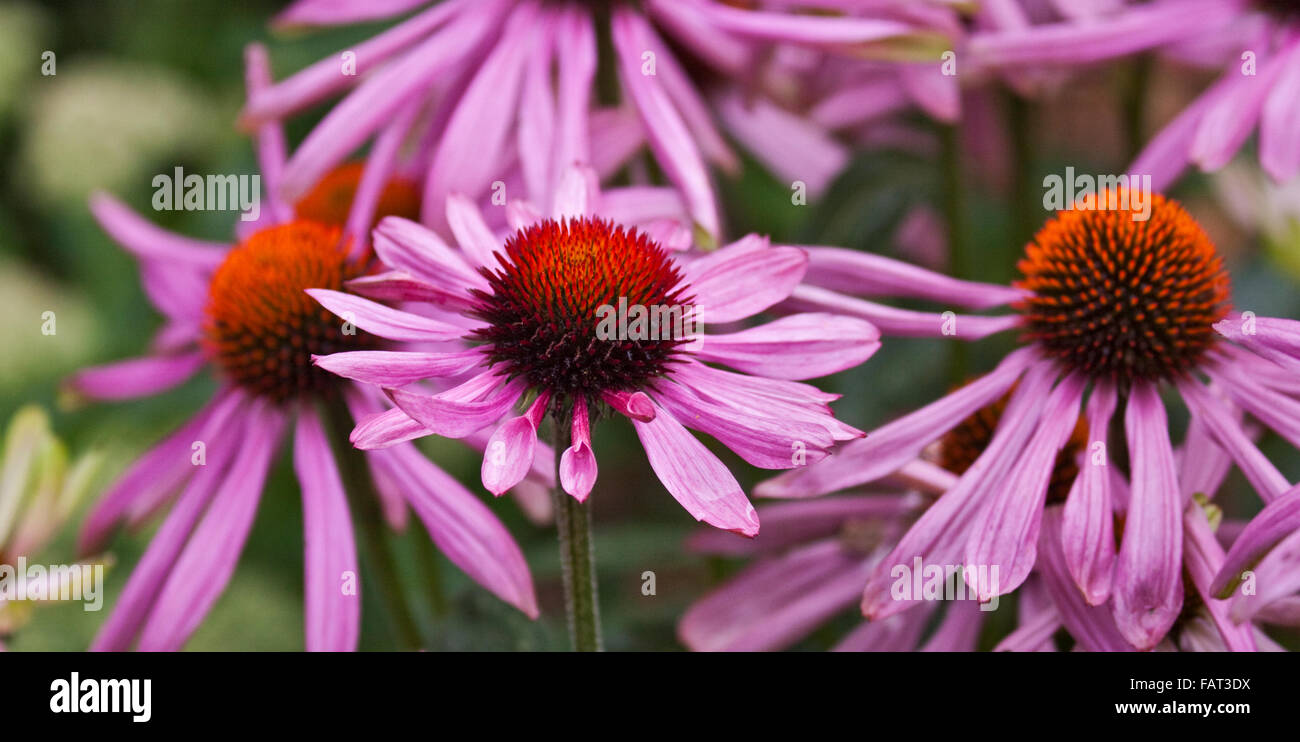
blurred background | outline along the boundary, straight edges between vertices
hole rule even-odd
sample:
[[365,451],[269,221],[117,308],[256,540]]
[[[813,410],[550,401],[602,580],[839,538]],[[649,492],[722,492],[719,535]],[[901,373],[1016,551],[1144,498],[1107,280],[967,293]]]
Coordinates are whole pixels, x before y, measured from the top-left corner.
[[[0,421],[28,402],[42,405],[71,452],[100,451],[95,493],[206,400],[216,386],[210,374],[159,397],[120,404],[77,406],[59,394],[60,381],[80,366],[139,355],[160,322],[141,291],[134,261],[101,232],[86,208],[90,192],[108,190],[166,229],[208,240],[230,240],[231,212],[153,212],[151,179],[178,166],[195,173],[255,173],[249,142],[232,125],[243,98],[242,49],[250,40],[267,42],[278,79],[375,32],[382,24],[300,35],[271,35],[266,24],[283,1],[67,0],[47,3],[0,1],[0,314],[10,322],[0,346]],[[730,237],[756,230],[793,244],[832,244],[894,255],[979,280],[1009,281],[1025,241],[1044,220],[1041,179],[1050,172],[1121,173],[1139,143],[1208,82],[1205,75],[1141,59],[1074,79],[1051,96],[1029,102],[995,90],[991,97],[995,126],[947,131],[921,118],[905,121],[913,137],[861,153],[822,200],[797,207],[787,183],[778,182],[751,160],[736,177],[718,176]],[[592,498],[604,639],[609,650],[680,650],[674,624],[688,605],[741,565],[687,554],[681,543],[697,526],[656,481],[629,425],[611,423],[594,431],[601,476]],[[431,547],[417,519],[395,541],[399,566],[427,649],[563,650],[568,647],[554,534],[524,518],[511,498],[491,502],[524,549],[538,586],[543,618],[533,623],[474,585]],[[187,647],[193,650],[300,650],[303,644],[301,507],[290,460],[284,455],[275,467],[234,580]],[[1237,307],[1265,315],[1300,317],[1300,214],[1269,191],[1249,152],[1218,176],[1186,176],[1175,191],[1228,256]],[[891,341],[865,366],[818,383],[844,396],[834,407],[846,422],[868,430],[989,368],[1015,340],[1008,335],[970,346],[929,341]],[[84,650],[105,616],[68,603],[41,606],[28,624],[6,641],[11,650]],[[420,444],[438,463],[479,493],[479,458],[462,445],[426,440]],[[153,532],[118,535],[106,584],[108,610]],[[365,592],[361,649],[391,649],[396,640],[373,590]],[[1236,472],[1217,499],[1232,516],[1257,511],[1259,500]],[[33,560],[69,562],[84,504],[64,532]],[[802,649],[826,649],[860,619],[851,611],[798,646]],[[1261,447],[1292,482],[1300,478],[1300,457],[1278,441],[1266,438]],[[746,488],[765,476],[709,440]],[[1009,630],[1015,611],[1002,609],[986,625],[985,647]],[[320,115],[297,118],[288,129],[292,147]],[[642,595],[642,573],[655,572],[656,595]],[[42,334],[42,314],[57,316],[56,334]],[[45,51],[54,52],[55,75],[41,74]],[[953,157],[961,158],[960,180],[946,178]],[[953,250],[945,236],[959,226]]]

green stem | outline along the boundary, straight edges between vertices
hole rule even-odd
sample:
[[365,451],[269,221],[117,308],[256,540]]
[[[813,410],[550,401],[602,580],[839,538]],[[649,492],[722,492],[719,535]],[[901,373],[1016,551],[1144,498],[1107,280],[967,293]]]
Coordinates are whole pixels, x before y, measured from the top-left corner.
[[415,554],[417,565],[423,577],[426,601],[433,617],[440,618],[448,613],[448,604],[443,586],[442,571],[437,555],[432,545],[433,541],[421,522],[419,536],[415,540]]
[[388,530],[379,506],[379,500],[364,453],[354,448],[348,438],[351,418],[341,403],[327,405],[324,419],[354,521],[359,528],[361,558],[373,578],[400,647],[407,650],[419,650],[423,644],[405,594],[387,538]]
[[1040,226],[1044,214],[1041,193],[1034,177],[1034,141],[1030,105],[1027,101],[1014,93],[1009,93],[1007,102],[1008,124],[1013,150],[1013,182],[1012,223],[1014,231],[1011,242],[1007,246],[1006,260],[1002,262],[1008,274],[994,277],[998,280],[1006,280],[1019,255]]
[[553,418],[554,444],[556,455],[556,483],[552,493],[559,544],[569,630],[574,651],[593,652],[602,650],[591,528],[587,507],[565,492],[559,484],[559,455],[571,445],[571,431],[568,418],[557,413]]

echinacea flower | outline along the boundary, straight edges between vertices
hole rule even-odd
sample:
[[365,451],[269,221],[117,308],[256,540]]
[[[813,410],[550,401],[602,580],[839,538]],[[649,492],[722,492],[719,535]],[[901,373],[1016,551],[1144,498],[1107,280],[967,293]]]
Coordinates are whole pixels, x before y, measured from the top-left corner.
[[[284,117],[353,88],[306,138],[287,166],[283,186],[288,197],[298,195],[377,132],[413,131],[427,163],[423,221],[441,229],[442,205],[452,192],[476,199],[496,183],[522,185],[527,197],[547,212],[562,171],[575,161],[589,162],[604,176],[616,170],[645,142],[666,178],[680,191],[694,224],[711,239],[720,234],[720,221],[705,161],[733,170],[739,163],[716,125],[709,92],[697,81],[696,68],[705,69],[731,94],[723,95],[724,116],[755,144],[781,140],[782,148],[755,147],[760,158],[776,152],[785,162],[803,160],[804,179],[824,184],[847,159],[847,153],[805,131],[801,119],[769,101],[762,66],[776,46],[850,54],[934,37],[933,17],[887,2],[833,16],[800,12],[780,4],[747,10],[712,0],[657,0],[592,4],[527,0],[450,0],[424,9],[373,38],[318,63],[253,96],[241,117],[247,126]],[[280,26],[336,25],[387,18],[427,5],[418,0],[377,5],[366,1],[298,0],[277,19]],[[624,106],[593,111],[598,73],[617,78]],[[608,33],[615,58],[602,60],[597,36]],[[741,92],[759,108],[741,103]]]
[[1144,4],[1132,4],[1086,24],[1059,23],[989,34],[971,42],[972,52],[982,64],[1007,67],[1075,65],[1114,59],[1150,49],[1164,49],[1182,59],[1214,63],[1225,68],[1223,76],[1155,135],[1132,164],[1129,171],[1151,175],[1153,189],[1166,190],[1191,163],[1211,172],[1224,166],[1257,128],[1260,164],[1277,182],[1286,182],[1300,172],[1300,111],[1294,103],[1300,92],[1300,15],[1295,4],[1286,0],[1159,0]]
[[[0,442],[0,651],[5,650],[5,642],[29,619],[31,602],[42,599],[19,593],[17,587],[18,560],[31,558],[52,541],[90,490],[103,464],[103,453],[95,451],[78,456],[70,461],[67,449],[51,430],[48,415],[37,406],[24,406],[13,415]],[[45,599],[66,593],[63,584],[47,584],[40,592]],[[54,579],[73,580],[71,570],[61,570]]]
[[[1247,437],[1226,399],[1299,446],[1295,418],[1282,412],[1297,404],[1295,379],[1277,361],[1293,364],[1300,355],[1289,321],[1229,313],[1229,279],[1211,239],[1178,203],[1152,194],[1145,222],[1122,191],[1092,196],[1053,217],[1028,245],[1013,314],[972,323],[960,316],[916,313],[902,329],[913,335],[938,337],[986,334],[993,319],[1021,329],[1023,344],[987,375],[841,449],[833,459],[765,481],[755,491],[761,495],[799,497],[832,492],[875,479],[897,468],[973,413],[1015,388],[995,435],[978,459],[899,542],[898,555],[935,554],[935,559],[1001,568],[1000,594],[1017,588],[1029,574],[1037,558],[1051,461],[1070,438],[1082,405],[1092,459],[1081,467],[1063,507],[1061,541],[1069,573],[1091,606],[1110,601],[1123,638],[1138,648],[1151,648],[1164,636],[1182,607],[1183,516],[1190,493],[1181,490],[1161,389],[1173,386],[1187,405],[1193,421],[1225,449],[1266,503],[1277,500],[1291,485]],[[1119,554],[1110,542],[1115,486],[1109,432],[1112,419],[1123,421],[1131,491]],[[825,289],[797,303],[864,317],[880,313],[879,306]],[[829,266],[823,282],[851,290],[874,277],[851,252]],[[867,615],[886,615],[901,609],[876,591],[863,600]],[[916,277],[897,281],[917,293],[935,278],[913,268]]]
[[[459,438],[493,427],[482,466],[483,485],[498,495],[522,479],[535,458],[538,427],[550,410],[563,439],[572,439],[558,463],[562,489],[582,502],[590,493],[598,472],[590,434],[591,418],[611,409],[631,420],[660,482],[695,519],[751,537],[759,532],[756,514],[732,474],[687,428],[710,434],[756,467],[785,468],[824,458],[835,444],[860,434],[831,416],[827,403],[836,397],[794,380],[826,375],[864,362],[878,347],[876,329],[864,320],[806,313],[728,334],[683,333],[683,325],[637,335],[635,312],[674,313],[705,323],[729,323],[750,318],[786,298],[803,275],[807,258],[796,248],[767,246],[766,240],[752,235],[701,258],[666,250],[634,226],[617,224],[600,217],[620,194],[601,194],[591,170],[570,168],[548,218],[526,203],[508,208],[517,229],[503,238],[492,233],[476,207],[463,197],[448,200],[447,221],[457,226],[458,246],[452,247],[421,225],[390,216],[375,229],[375,251],[394,271],[387,280],[407,293],[388,296],[426,302],[461,313],[459,322],[433,320],[329,289],[309,291],[324,306],[375,336],[400,338],[415,329],[462,336],[468,348],[447,353],[356,351],[321,356],[316,363],[335,374],[381,386],[398,408],[361,423],[351,438],[361,448],[374,448],[428,434]],[[410,383],[425,379],[437,379],[475,367],[470,379],[431,396]],[[613,327],[613,310],[626,326]],[[708,361],[733,367],[734,372],[714,367]]]
[[[236,245],[201,242],[159,230],[106,194],[92,199],[92,211],[107,232],[140,260],[146,293],[167,320],[147,357],[80,371],[69,385],[84,398],[120,400],[162,393],[210,367],[222,382],[212,399],[195,417],[140,458],[96,504],[80,537],[83,552],[97,549],[121,520],[136,526],[168,504],[172,505],[92,647],[101,650],[129,649],[171,650],[180,648],[216,601],[231,576],[250,529],[271,462],[281,447],[282,432],[292,424],[295,469],[302,489],[305,553],[306,647],[310,650],[351,650],[357,645],[360,618],[359,575],[345,482],[330,443],[334,412],[342,407],[358,418],[382,409],[372,389],[349,384],[312,366],[311,355],[351,348],[382,347],[377,338],[346,328],[302,292],[311,287],[342,289],[346,281],[368,273],[367,259],[345,235],[345,223],[365,230],[386,190],[384,180],[364,177],[351,184],[325,180],[325,189],[293,207],[274,196],[283,164],[283,137],[276,124],[259,130],[258,151],[268,199]],[[409,504],[447,557],[495,594],[532,617],[538,615],[531,579],[520,551],[502,525],[478,498],[408,445],[365,456],[389,520],[399,526]],[[295,209],[326,219],[338,186],[352,205],[345,222],[325,223],[295,215]],[[250,90],[267,83],[266,54],[254,46],[248,56]],[[441,342],[445,335],[411,330],[405,340]]]

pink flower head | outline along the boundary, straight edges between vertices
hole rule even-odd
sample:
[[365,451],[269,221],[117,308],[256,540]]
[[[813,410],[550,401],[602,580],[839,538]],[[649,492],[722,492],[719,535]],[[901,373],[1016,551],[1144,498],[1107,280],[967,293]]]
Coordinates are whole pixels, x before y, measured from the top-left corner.
[[[969,305],[996,295],[989,289],[946,297],[933,291],[939,278],[913,268],[896,268],[897,286],[892,292],[851,253],[826,249],[820,275],[810,268],[812,286],[796,291],[791,308],[838,312],[869,319],[887,334],[975,339],[1000,329],[1021,328],[1024,346],[1005,357],[993,372],[843,448],[833,459],[759,484],[758,495],[801,498],[835,491],[879,478],[907,462],[970,415],[1011,391],[1007,408],[989,444],[971,466],[902,539],[889,564],[923,553],[953,563],[1000,566],[1002,594],[1022,585],[1038,558],[1051,461],[1068,441],[1081,411],[1090,437],[1086,455],[1062,508],[1061,536],[1064,564],[1090,605],[1111,601],[1121,634],[1137,648],[1152,648],[1167,632],[1183,607],[1183,516],[1192,493],[1181,488],[1161,390],[1170,386],[1179,392],[1197,426],[1228,453],[1267,504],[1279,499],[1291,486],[1248,437],[1233,412],[1235,405],[1300,446],[1294,413],[1300,394],[1294,373],[1300,354],[1293,322],[1229,313],[1228,278],[1211,240],[1179,204],[1155,194],[1147,221],[1132,219],[1137,213],[1122,192],[1097,195],[1076,209],[1059,212],[1031,241],[1021,265],[1020,299],[1006,298],[1018,313],[990,318],[903,312],[839,293],[836,289],[901,293]],[[1112,419],[1122,423],[1128,453],[1130,494],[1120,495],[1110,428]],[[885,616],[902,608],[870,586],[863,606],[869,616]],[[1127,513],[1119,551],[1113,554],[1108,525],[1121,496]]]
[[[757,516],[732,474],[687,428],[710,434],[756,467],[788,468],[824,458],[833,446],[861,434],[833,418],[826,403],[837,397],[795,380],[823,376],[864,362],[878,347],[878,332],[868,321],[822,314],[798,314],[752,328],[724,334],[701,334],[700,323],[731,323],[747,319],[784,300],[803,276],[807,257],[797,248],[768,246],[767,240],[752,235],[702,257],[668,251],[639,228],[601,218],[629,202],[624,191],[599,192],[591,170],[570,169],[546,219],[532,205],[517,203],[506,207],[514,231],[503,237],[492,233],[477,208],[464,198],[449,198],[446,217],[459,242],[454,248],[423,227],[399,218],[384,219],[375,232],[375,250],[390,269],[383,297],[430,303],[443,310],[443,319],[433,320],[335,291],[310,291],[325,307],[377,336],[401,340],[415,327],[461,337],[471,348],[447,353],[359,351],[323,356],[316,363],[337,374],[383,387],[397,408],[362,422],[351,435],[356,446],[370,450],[431,433],[457,439],[491,429],[482,470],[483,485],[497,494],[518,482],[538,456],[537,428],[549,410],[572,445],[560,454],[560,485],[580,501],[587,497],[598,473],[589,433],[590,415],[610,410],[631,419],[652,467],[665,487],[696,519],[752,537],[758,532]],[[421,379],[445,380],[472,367],[476,370],[432,396],[411,383]],[[714,368],[706,362],[725,364],[737,371]]]
[[[603,178],[621,168],[643,143],[648,145],[659,168],[679,191],[694,225],[711,238],[719,236],[721,226],[706,161],[732,171],[739,165],[714,120],[720,114],[742,140],[780,172],[793,163],[814,192],[845,164],[849,154],[819,129],[775,102],[797,86],[789,57],[859,55],[885,45],[932,37],[957,25],[941,4],[878,2],[837,17],[799,12],[779,2],[757,9],[740,9],[715,0],[650,0],[642,4],[614,3],[599,11],[584,4],[510,0],[451,0],[423,9],[374,38],[321,61],[252,97],[242,116],[246,126],[291,115],[332,96],[347,94],[309,135],[287,165],[283,187],[289,197],[302,192],[371,137],[410,131],[422,142],[420,160],[426,172],[423,223],[443,231],[443,204],[451,192],[477,199],[495,188],[521,192],[546,212],[563,171],[574,161],[589,162]],[[337,25],[392,17],[428,4],[418,0],[375,3],[370,1],[298,0],[278,18],[279,25]],[[622,106],[597,108],[595,86],[601,61],[597,38],[607,33],[613,46],[609,79],[617,78]],[[694,80],[696,65],[721,81],[716,96]]]
[[[139,259],[146,293],[167,320],[146,357],[83,370],[68,382],[73,393],[96,400],[124,400],[159,394],[212,367],[222,383],[211,401],[180,429],[142,456],[108,491],[90,513],[79,542],[84,553],[96,550],[121,521],[136,526],[169,505],[170,510],[92,646],[99,650],[176,650],[191,636],[229,581],[254,519],[267,474],[287,428],[294,428],[293,456],[303,498],[307,649],[350,650],[357,646],[361,591],[340,589],[349,572],[355,585],[359,575],[344,481],[329,442],[329,425],[318,410],[320,404],[343,404],[358,418],[381,410],[381,398],[369,387],[347,384],[313,367],[310,354],[378,344],[378,339],[347,330],[301,292],[316,285],[343,288],[344,280],[365,274],[364,261],[336,226],[293,216],[295,209],[277,198],[284,142],[277,125],[267,124],[258,133],[258,152],[267,193],[259,222],[246,223],[238,245],[203,242],[168,233],[146,222],[112,197],[101,194],[92,198],[91,211],[110,236]],[[404,524],[407,504],[415,510],[448,558],[497,595],[534,618],[538,614],[530,574],[519,548],[486,505],[408,445],[365,454],[386,514],[395,528]],[[367,225],[385,192],[383,180],[361,179],[346,223]],[[252,46],[248,56],[250,90],[256,92],[268,82],[264,51]],[[439,343],[450,336],[413,327],[404,340]],[[320,218],[318,199],[298,206]]]

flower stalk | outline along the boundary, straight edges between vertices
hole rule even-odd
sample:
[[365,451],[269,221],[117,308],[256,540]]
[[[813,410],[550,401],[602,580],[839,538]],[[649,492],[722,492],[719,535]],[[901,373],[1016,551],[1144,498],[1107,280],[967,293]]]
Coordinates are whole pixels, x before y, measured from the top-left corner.
[[569,632],[574,651],[583,652],[602,651],[594,557],[589,512],[585,504],[565,492],[560,484],[559,460],[561,454],[572,445],[572,432],[564,417],[557,414],[553,417],[554,441],[556,456],[556,483],[552,492],[559,545]]

